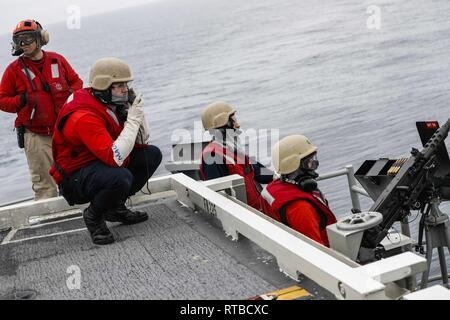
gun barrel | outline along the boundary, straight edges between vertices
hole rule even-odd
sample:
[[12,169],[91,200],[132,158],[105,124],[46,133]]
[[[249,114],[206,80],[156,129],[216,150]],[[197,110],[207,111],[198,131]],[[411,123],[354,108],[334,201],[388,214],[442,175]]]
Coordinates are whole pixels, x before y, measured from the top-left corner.
[[438,129],[428,141],[424,147],[422,151],[422,154],[427,158],[431,157],[431,156],[439,146],[446,138],[447,137],[450,130],[450,117],[443,126],[439,128]]

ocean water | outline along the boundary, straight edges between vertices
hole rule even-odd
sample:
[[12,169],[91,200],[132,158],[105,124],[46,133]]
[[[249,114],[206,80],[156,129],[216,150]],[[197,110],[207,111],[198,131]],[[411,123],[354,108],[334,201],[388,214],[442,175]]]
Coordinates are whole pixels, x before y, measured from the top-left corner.
[[[170,160],[173,133],[178,129],[194,130],[194,121],[199,121],[201,110],[212,101],[225,100],[234,105],[238,111],[237,115],[243,129],[277,129],[281,137],[293,134],[305,134],[319,147],[320,173],[326,173],[351,164],[357,169],[364,160],[408,155],[412,147],[421,147],[415,127],[415,121],[436,120],[444,123],[450,115],[449,96],[450,2],[446,0],[372,0],[368,1],[332,0],[249,0],[244,2],[233,0],[206,0],[172,1],[168,0],[92,17],[82,18],[80,30],[69,30],[64,23],[46,26],[52,36],[47,50],[59,52],[65,56],[87,84],[89,67],[96,59],[106,56],[117,56],[129,62],[134,73],[134,88],[144,93],[146,105],[145,112],[151,127],[152,143],[160,147],[163,153],[163,162]],[[17,147],[13,124],[16,115],[0,112],[0,203],[32,195],[25,155]],[[351,205],[346,181],[344,177],[320,183],[335,213],[339,216],[348,215]],[[13,60],[9,52],[10,35],[0,36],[0,72]],[[379,30],[367,28],[367,9],[371,4],[381,8],[381,26]],[[260,155],[260,161],[270,165],[269,155]],[[362,199],[363,207],[367,209],[371,204],[370,200]],[[167,173],[162,164],[156,175]]]

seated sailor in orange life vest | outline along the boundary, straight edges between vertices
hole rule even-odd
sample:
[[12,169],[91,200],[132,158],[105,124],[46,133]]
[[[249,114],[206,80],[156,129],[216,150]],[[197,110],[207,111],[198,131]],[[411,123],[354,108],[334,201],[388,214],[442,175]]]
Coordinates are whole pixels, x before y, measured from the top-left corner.
[[328,205],[328,202],[318,188],[315,179],[319,176],[316,172],[319,164],[317,157],[317,148],[304,135],[293,135],[280,140],[274,147],[272,151],[272,161],[276,172],[282,176],[266,186],[262,192],[261,203],[264,212],[276,220],[281,222],[295,230],[320,243],[329,247],[328,237],[326,231],[326,226],[331,224],[336,223],[336,219]]
[[3,74],[0,86],[0,110],[18,114],[14,124],[17,131],[19,147],[24,149],[28,164],[33,190],[35,194],[35,200],[56,197],[58,193],[57,187],[48,172],[52,162],[51,137],[56,118],[63,105],[72,92],[82,88],[82,80],[63,56],[55,52],[43,51],[41,47],[49,43],[49,34],[36,20],[25,20],[19,22],[13,32],[13,56],[19,56],[16,60],[9,64]]
[[61,193],[70,205],[91,202],[83,213],[84,221],[94,244],[110,244],[115,239],[104,221],[119,222],[126,224],[140,223],[148,219],[147,213],[128,209],[125,204],[126,199],[141,189],[156,170],[162,160],[162,154],[158,147],[149,144],[149,130],[143,109],[144,102],[141,94],[135,96],[127,84],[134,79],[129,66],[123,61],[117,58],[103,58],[96,61],[92,67],[89,76],[91,87],[76,91],[62,109],[56,122],[52,143],[54,163],[50,172],[60,188]]
[[208,180],[234,174],[238,174],[244,178],[247,198],[247,203],[257,210],[261,210],[260,192],[262,189],[260,183],[267,184],[273,180],[273,172],[258,162],[252,163],[242,147],[239,136],[241,133],[239,124],[236,117],[236,110],[228,104],[224,102],[216,102],[207,106],[202,113],[202,121],[204,129],[209,131],[213,139],[203,150],[201,157],[200,173],[203,180]]

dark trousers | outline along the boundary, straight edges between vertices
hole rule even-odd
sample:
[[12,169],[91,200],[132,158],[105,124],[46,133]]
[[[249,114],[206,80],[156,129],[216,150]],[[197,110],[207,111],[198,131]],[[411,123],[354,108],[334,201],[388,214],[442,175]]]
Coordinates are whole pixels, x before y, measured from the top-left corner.
[[67,199],[69,195],[73,203],[80,204],[90,202],[91,208],[96,212],[103,213],[110,209],[117,207],[119,204],[124,203],[129,196],[133,195],[143,187],[156,170],[160,164],[162,159],[162,154],[158,147],[151,145],[142,148],[134,149],[130,155],[130,164],[125,168],[117,168],[111,167],[99,161],[91,164],[79,170],[69,177],[68,183],[63,186],[60,185],[61,194]]

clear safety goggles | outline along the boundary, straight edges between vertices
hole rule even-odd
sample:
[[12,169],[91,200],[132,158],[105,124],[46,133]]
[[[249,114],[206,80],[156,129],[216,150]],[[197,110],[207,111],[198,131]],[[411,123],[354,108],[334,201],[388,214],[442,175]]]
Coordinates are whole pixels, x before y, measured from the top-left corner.
[[317,153],[313,153],[313,154],[301,160],[301,168],[307,170],[315,170],[318,168],[319,164],[318,158],[317,157]]
[[36,41],[36,33],[32,32],[33,33],[28,33],[20,34],[13,36],[13,41],[15,45],[22,46],[29,45]]
[[113,89],[128,90],[129,89],[128,82],[119,82],[117,83],[113,83],[111,86],[112,90]]

